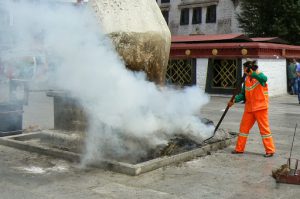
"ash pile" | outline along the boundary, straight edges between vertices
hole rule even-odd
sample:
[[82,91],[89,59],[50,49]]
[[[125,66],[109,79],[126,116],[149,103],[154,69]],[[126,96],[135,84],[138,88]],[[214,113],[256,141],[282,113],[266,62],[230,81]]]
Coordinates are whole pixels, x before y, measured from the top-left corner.
[[289,164],[283,164],[285,165],[281,165],[280,168],[276,169],[272,171],[272,177],[276,179],[277,179],[282,175],[286,175],[286,176],[290,174],[291,170],[288,165]]
[[90,137],[92,138],[91,142],[100,143],[96,145],[86,145],[87,149],[90,150],[90,153],[83,152],[84,156],[82,162],[85,164],[93,164],[93,163],[105,160],[106,162],[113,161],[122,162],[132,164],[137,164],[158,158],[180,154],[185,152],[204,147],[206,145],[230,139],[236,136],[238,134],[222,129],[217,130],[212,138],[206,141],[207,138],[212,135],[215,125],[211,120],[203,118],[199,118],[204,126],[209,127],[205,129],[212,131],[204,137],[200,135],[196,135],[192,132],[180,130],[171,134],[165,133],[163,131],[157,132],[155,136],[141,136],[125,133],[113,134],[117,137],[111,137],[112,133],[106,134],[102,134],[97,137]]

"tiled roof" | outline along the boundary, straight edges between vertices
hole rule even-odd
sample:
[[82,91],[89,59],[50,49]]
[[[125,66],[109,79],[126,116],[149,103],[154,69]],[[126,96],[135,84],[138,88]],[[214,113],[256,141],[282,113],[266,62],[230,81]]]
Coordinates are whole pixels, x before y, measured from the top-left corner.
[[251,42],[252,40],[248,37],[242,34],[212,34],[210,35],[178,35],[172,36],[172,43],[199,43],[220,42],[233,42],[237,41],[241,42],[242,41],[247,42]]
[[288,42],[278,37],[255,37],[257,38],[252,38],[250,39],[256,42],[262,42],[277,43],[284,44],[288,44]]

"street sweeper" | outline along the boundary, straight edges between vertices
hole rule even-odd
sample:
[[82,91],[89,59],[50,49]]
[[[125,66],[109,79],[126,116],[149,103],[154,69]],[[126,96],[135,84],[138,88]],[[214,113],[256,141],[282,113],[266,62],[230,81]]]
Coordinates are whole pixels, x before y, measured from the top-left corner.
[[272,157],[275,152],[275,147],[272,136],[269,124],[268,113],[268,104],[269,106],[268,91],[267,77],[263,73],[259,71],[255,60],[247,60],[243,65],[245,76],[244,83],[242,87],[241,92],[228,102],[228,106],[231,107],[235,103],[243,101],[245,102],[245,106],[244,111],[240,125],[240,129],[239,131],[238,138],[235,149],[232,153],[235,154],[239,154],[244,153],[247,140],[249,133],[255,122],[257,122],[265,149],[264,157]]

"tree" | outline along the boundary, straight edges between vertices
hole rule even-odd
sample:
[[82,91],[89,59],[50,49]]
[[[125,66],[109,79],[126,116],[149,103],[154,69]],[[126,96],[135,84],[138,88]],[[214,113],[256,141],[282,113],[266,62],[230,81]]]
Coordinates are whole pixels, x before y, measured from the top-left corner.
[[250,37],[279,37],[287,41],[292,44],[300,44],[300,0],[240,0],[241,4],[241,12],[237,16],[238,21],[242,30]]

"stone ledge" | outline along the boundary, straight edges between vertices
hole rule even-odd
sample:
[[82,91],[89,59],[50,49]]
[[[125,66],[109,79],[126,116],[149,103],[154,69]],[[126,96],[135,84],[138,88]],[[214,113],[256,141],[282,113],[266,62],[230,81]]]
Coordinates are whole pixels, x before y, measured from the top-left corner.
[[[133,176],[139,175],[165,166],[178,163],[187,161],[195,158],[204,156],[210,153],[210,152],[219,150],[231,145],[235,137],[208,144],[200,148],[174,155],[170,156],[161,157],[137,164],[133,164],[121,162],[113,161],[106,161],[96,162],[87,166],[107,169],[113,171]],[[60,149],[54,148],[40,144],[25,142],[33,139],[45,138],[45,136],[52,136],[53,138],[53,133],[50,134],[45,132],[40,131],[40,132],[29,133],[20,135],[8,136],[9,137],[0,138],[0,144],[3,145],[27,151],[51,156],[74,162],[80,162],[81,156],[80,154]],[[60,136],[56,139],[68,139],[67,136]],[[69,141],[73,139],[67,140]]]

